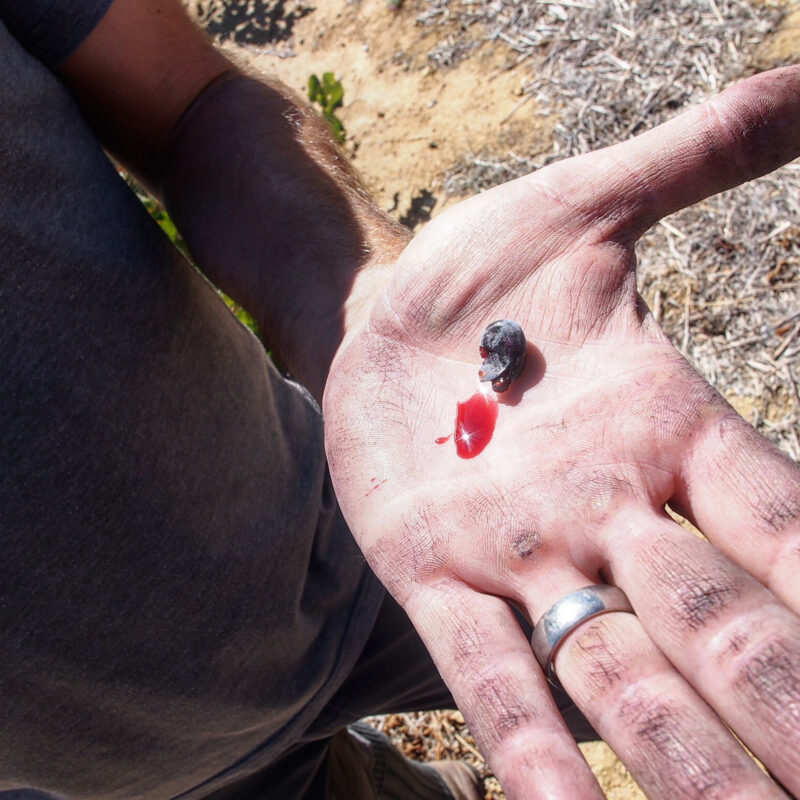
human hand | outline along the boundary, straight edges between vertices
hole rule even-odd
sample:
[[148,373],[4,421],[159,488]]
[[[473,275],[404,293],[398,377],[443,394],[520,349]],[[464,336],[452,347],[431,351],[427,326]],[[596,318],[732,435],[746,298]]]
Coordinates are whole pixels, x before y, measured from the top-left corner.
[[[407,248],[366,324],[339,352],[324,394],[328,456],[340,505],[370,564],[414,623],[510,798],[597,798],[603,796],[555,708],[539,665],[510,608],[509,600],[535,621],[559,598],[585,585],[608,582],[625,590],[637,614],[609,613],[583,624],[567,637],[555,660],[558,679],[651,798],[784,797],[726,729],[732,729],[792,793],[800,788],[800,469],[747,425],[672,347],[636,292],[634,242],[658,218],[772,169],[800,154],[800,67],[757,75],[665,125],[624,144],[559,163],[464,202],[432,222]],[[475,457],[460,458],[453,438],[456,404],[478,393],[478,343],[486,325],[503,317],[519,322],[529,342],[528,364],[507,393],[497,396],[495,431]],[[691,519],[709,540],[697,538],[666,516],[666,502]]]

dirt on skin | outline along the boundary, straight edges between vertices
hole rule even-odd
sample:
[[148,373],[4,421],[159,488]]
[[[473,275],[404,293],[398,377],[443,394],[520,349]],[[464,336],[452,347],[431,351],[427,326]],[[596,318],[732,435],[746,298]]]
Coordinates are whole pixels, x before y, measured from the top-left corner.
[[[485,152],[531,158],[550,149],[555,118],[544,115],[523,89],[530,76],[524,60],[501,42],[487,42],[480,24],[464,30],[457,22],[439,18],[436,25],[418,25],[418,17],[432,8],[425,0],[317,0],[316,4],[287,0],[267,3],[260,0],[183,0],[190,11],[236,62],[255,72],[277,77],[305,98],[309,75],[332,71],[344,87],[344,106],[337,111],[348,136],[344,147],[380,205],[413,229],[450,203],[442,188],[445,172],[455,164]],[[370,720],[393,737],[398,747],[416,758],[464,758],[486,770],[466,730],[459,732],[457,712],[431,712],[427,715],[406,715]],[[645,800],[645,796],[606,744],[600,742],[580,745],[609,800]],[[800,60],[800,5],[793,0],[778,29],[760,44],[752,67],[761,70]],[[728,398],[746,419],[763,410],[751,408],[752,400],[727,393]],[[495,778],[486,776],[486,800],[505,798]]]
[[[521,92],[525,77],[507,49],[479,42],[454,66],[434,69],[426,54],[448,40],[448,27],[420,28],[414,24],[421,7],[410,2],[395,10],[384,0],[363,0],[359,4],[338,0],[327,0],[295,23],[290,46],[266,48],[236,44],[232,36],[223,46],[235,60],[263,74],[275,76],[305,97],[309,75],[332,70],[345,88],[344,106],[336,112],[343,122],[347,136],[345,147],[367,186],[383,208],[414,226],[441,211],[448,201],[441,189],[444,172],[461,158],[485,151],[506,153],[517,150],[527,155],[548,149],[553,119],[531,114]],[[606,744],[599,742],[580,746],[610,800],[643,800],[644,795]],[[502,798],[499,786],[487,781],[487,798]]]

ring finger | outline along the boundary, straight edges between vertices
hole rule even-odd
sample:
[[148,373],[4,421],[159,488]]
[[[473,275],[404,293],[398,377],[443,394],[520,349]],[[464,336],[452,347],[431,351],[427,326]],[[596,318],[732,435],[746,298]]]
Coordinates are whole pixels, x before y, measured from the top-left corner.
[[[786,797],[756,765],[712,711],[676,671],[649,637],[636,617],[631,613],[611,612],[582,623],[562,639],[553,662],[558,679],[584,714],[622,760],[652,800],[660,798],[782,798]],[[534,597],[531,608],[537,620],[555,598]],[[587,584],[577,585],[562,587],[565,595]]]

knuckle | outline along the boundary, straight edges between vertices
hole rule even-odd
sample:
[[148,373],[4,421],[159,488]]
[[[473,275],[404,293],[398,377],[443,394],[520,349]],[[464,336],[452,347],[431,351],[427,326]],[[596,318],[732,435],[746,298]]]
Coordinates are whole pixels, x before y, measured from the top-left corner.
[[661,752],[677,745],[677,740],[675,728],[674,711],[665,701],[650,696],[649,692],[642,688],[632,690],[631,696],[623,700],[618,711],[618,715],[625,725],[633,732],[637,739],[650,745],[654,745]]
[[747,700],[749,706],[763,715],[766,710],[771,713],[771,725],[775,731],[796,740],[800,727],[800,647],[796,642],[782,638],[759,642],[752,645],[740,659],[734,675],[734,686]]
[[726,576],[719,576],[693,575],[677,589],[678,601],[676,612],[681,623],[687,628],[694,631],[704,628],[710,621],[716,618],[735,601],[739,598],[740,594],[735,583]]
[[490,637],[484,629],[467,617],[466,619],[453,620],[452,641],[453,639],[452,654],[453,662],[461,674],[468,675],[472,672],[480,669],[480,661],[484,656],[486,649],[490,644]]
[[702,540],[682,538],[669,532],[651,538],[645,537],[636,557],[637,568],[652,590],[651,596],[657,605],[656,609],[666,628],[679,638],[687,633],[701,630],[720,617],[742,598],[744,576],[723,556]]
[[693,713],[679,704],[653,695],[643,688],[636,691],[620,705],[618,715],[635,739],[638,754],[641,783],[655,789],[659,796],[681,797],[687,800],[722,800],[731,796],[733,787],[741,784],[744,776],[741,761],[707,737],[692,723]]
[[729,180],[734,180],[737,175],[749,174],[750,169],[745,160],[743,148],[746,138],[745,133],[749,127],[745,119],[751,110],[743,104],[737,107],[737,113],[733,114],[726,109],[727,101],[717,96],[699,108],[701,119],[699,134],[706,160],[721,174],[729,176]]
[[478,680],[474,686],[474,701],[470,716],[473,720],[476,731],[480,731],[479,737],[487,752],[494,750],[502,743],[513,737],[524,727],[530,724],[536,714],[515,698],[516,694],[511,681],[504,675],[495,673]]
[[766,530],[773,533],[782,531],[794,522],[800,520],[800,480],[798,486],[790,493],[772,494],[764,504],[758,508],[759,515]]

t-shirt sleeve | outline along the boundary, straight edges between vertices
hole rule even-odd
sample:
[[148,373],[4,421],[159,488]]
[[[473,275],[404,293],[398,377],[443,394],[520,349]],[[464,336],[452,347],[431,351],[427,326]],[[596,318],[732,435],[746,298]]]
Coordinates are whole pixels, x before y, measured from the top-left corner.
[[25,48],[48,66],[55,66],[68,57],[84,40],[98,24],[113,0],[0,0],[0,18],[10,32]]

